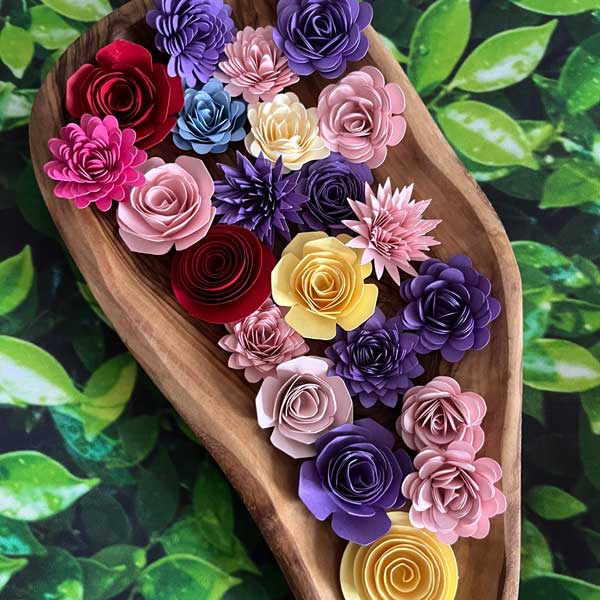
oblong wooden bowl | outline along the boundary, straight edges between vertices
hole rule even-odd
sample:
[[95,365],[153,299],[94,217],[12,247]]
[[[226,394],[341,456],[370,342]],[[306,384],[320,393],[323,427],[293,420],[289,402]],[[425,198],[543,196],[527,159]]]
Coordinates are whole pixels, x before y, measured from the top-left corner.
[[[96,50],[113,40],[125,37],[153,49],[153,33],[143,21],[151,0],[134,0],[99,23],[69,48],[42,86],[35,103],[30,126],[31,152],[38,181],[55,223],[96,298],[135,357],[207,447],[237,489],[271,547],[297,598],[330,600],[342,598],[337,576],[344,543],[332,534],[329,523],[319,523],[297,499],[299,463],[278,452],[269,442],[269,433],[257,428],[254,404],[256,390],[226,366],[226,354],[215,345],[224,330],[193,320],[180,309],[170,291],[168,273],[169,259],[130,253],[117,235],[114,214],[104,215],[93,209],[78,211],[70,202],[54,198],[52,182],[43,174],[42,166],[50,157],[46,142],[68,121],[63,105],[66,79],[83,63],[93,62]],[[521,290],[518,269],[505,231],[486,198],[448,145],[404,73],[373,30],[368,31],[372,49],[363,64],[378,65],[389,81],[397,81],[406,91],[408,130],[405,140],[390,152],[386,163],[374,173],[379,182],[390,176],[396,186],[416,182],[415,197],[434,199],[427,216],[444,220],[435,234],[442,244],[435,254],[443,259],[460,252],[471,256],[477,268],[491,278],[495,294],[502,302],[503,312],[492,328],[492,343],[484,351],[468,353],[463,361],[455,365],[429,363],[427,371],[454,375],[464,388],[479,391],[487,400],[489,411],[484,423],[487,439],[483,452],[500,462],[505,473],[501,484],[509,502],[505,516],[494,519],[490,535],[484,541],[464,540],[455,545],[461,578],[457,597],[461,600],[513,600],[517,598],[520,538],[520,427],[521,405]],[[230,0],[237,26],[274,24],[275,0]],[[325,81],[314,77],[303,79],[294,89],[308,106],[314,106]],[[383,284],[381,298],[390,313],[400,308],[397,290]],[[172,161],[180,153],[169,139],[150,152]],[[233,162],[232,148],[226,156],[205,158],[214,177],[217,162]],[[390,423],[394,414],[387,412],[379,416]]]

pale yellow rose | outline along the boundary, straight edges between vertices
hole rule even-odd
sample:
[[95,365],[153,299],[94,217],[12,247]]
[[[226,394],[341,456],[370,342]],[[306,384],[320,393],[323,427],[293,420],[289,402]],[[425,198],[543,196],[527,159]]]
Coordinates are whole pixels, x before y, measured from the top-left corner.
[[276,96],[272,102],[261,102],[248,105],[248,118],[251,128],[245,140],[245,144],[249,153],[256,157],[262,152],[270,161],[275,162],[282,156],[284,166],[291,171],[297,171],[308,162],[329,157],[330,151],[325,145],[319,134],[319,122],[316,108],[306,108],[294,93],[284,93]]
[[378,286],[363,281],[371,274],[371,263],[361,265],[361,251],[345,246],[351,236],[341,235],[336,238],[327,236],[325,232],[308,232],[297,235],[282,253],[282,257],[272,273],[272,291],[275,302],[281,306],[291,307],[285,318],[289,325],[306,338],[329,340],[335,337],[337,324],[347,331],[355,329],[371,317],[377,304]]

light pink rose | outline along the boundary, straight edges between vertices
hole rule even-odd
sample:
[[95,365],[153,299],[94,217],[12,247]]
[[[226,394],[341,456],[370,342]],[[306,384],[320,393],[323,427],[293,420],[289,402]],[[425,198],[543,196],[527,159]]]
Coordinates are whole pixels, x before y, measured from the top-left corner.
[[158,255],[166,254],[174,246],[179,251],[186,249],[204,237],[210,228],[215,215],[215,209],[210,202],[214,192],[214,183],[204,163],[198,159],[181,155],[174,163],[165,163],[163,159],[157,157],[149,159],[139,168],[145,175],[147,181],[144,185],[132,189],[129,202],[120,203],[117,215],[120,235],[129,249],[134,252]]
[[485,438],[481,424],[487,409],[485,401],[478,393],[461,391],[459,383],[451,377],[439,376],[423,386],[416,386],[408,390],[404,396],[401,416],[397,419],[396,428],[404,442],[411,449],[420,451],[429,446],[445,449],[452,442],[463,441],[471,445],[476,453],[482,448]]
[[429,447],[418,454],[414,462],[416,472],[409,474],[402,484],[402,494],[412,502],[409,514],[412,525],[418,528],[423,528],[435,533],[442,542],[452,544],[460,537],[471,537],[481,540],[488,535],[490,528],[489,519],[504,512],[506,508],[506,499],[503,493],[493,485],[503,477],[501,467],[495,460],[488,458],[475,459],[475,451],[472,446],[464,442],[452,442],[446,450]]
[[277,366],[275,375],[265,379],[256,399],[257,414],[259,426],[263,428],[275,427],[270,440],[274,446],[294,458],[306,458],[316,455],[314,444],[324,433],[340,425],[353,423],[353,407],[350,395],[343,380],[337,376],[329,377],[327,372],[331,365],[330,361],[317,357],[300,357]]
[[399,85],[394,83],[386,83],[383,75],[376,67],[365,67],[360,70],[352,72],[336,84],[329,85],[321,93],[318,105],[318,114],[320,122],[320,135],[330,150],[341,154],[352,162],[364,163],[371,168],[379,167],[387,158],[387,147],[399,144],[406,132],[406,120],[401,115],[405,109],[405,96]]
[[241,321],[226,325],[228,334],[219,340],[220,347],[231,353],[228,363],[229,367],[235,369],[244,369],[244,374],[248,382],[255,383],[266,377],[275,373],[276,367],[280,364],[307,353],[309,349],[302,336],[288,325],[280,308],[269,299],[256,311]]

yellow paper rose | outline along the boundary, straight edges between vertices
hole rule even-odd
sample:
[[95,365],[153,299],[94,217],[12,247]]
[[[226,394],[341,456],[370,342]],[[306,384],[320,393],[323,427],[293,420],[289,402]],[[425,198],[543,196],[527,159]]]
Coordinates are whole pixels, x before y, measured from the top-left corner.
[[458,585],[458,568],[451,546],[440,542],[434,534],[426,530],[414,528],[410,523],[408,513],[396,511],[388,514],[392,522],[392,527],[386,535],[370,545],[362,547],[352,543],[348,544],[344,553],[340,569],[340,582],[345,600],[454,600]]
[[253,156],[258,157],[261,152],[274,163],[281,157],[286,168],[293,171],[299,170],[305,163],[329,157],[330,151],[325,145],[319,134],[319,122],[316,108],[306,108],[293,93],[278,94],[272,102],[261,102],[249,105],[248,112],[248,118],[251,128],[245,140],[246,148]]
[[378,289],[376,285],[366,284],[363,280],[371,274],[371,264],[361,265],[361,251],[345,246],[351,236],[328,237],[324,232],[308,232],[297,235],[282,253],[282,257],[272,273],[272,291],[275,302],[281,306],[292,307],[285,317],[288,324],[306,338],[328,340],[335,337],[337,324],[347,331],[355,329],[372,316],[377,303]]

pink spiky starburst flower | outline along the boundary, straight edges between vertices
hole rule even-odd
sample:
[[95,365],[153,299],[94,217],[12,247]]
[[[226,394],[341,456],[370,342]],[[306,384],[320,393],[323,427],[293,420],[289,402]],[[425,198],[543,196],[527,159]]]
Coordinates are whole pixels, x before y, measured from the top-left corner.
[[440,243],[432,236],[428,234],[442,221],[431,219],[424,219],[423,214],[432,200],[417,201],[411,199],[414,185],[393,190],[389,177],[384,186],[379,186],[376,195],[367,183],[364,203],[349,199],[350,206],[359,220],[346,220],[342,222],[358,236],[346,243],[349,247],[363,249],[362,264],[373,261],[376,274],[380,280],[386,269],[396,284],[400,285],[400,270],[416,277],[417,273],[409,261],[423,261],[428,258],[425,251]]

